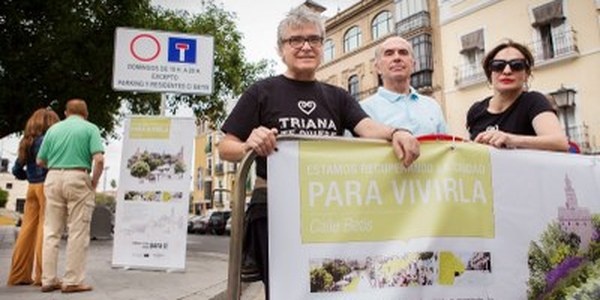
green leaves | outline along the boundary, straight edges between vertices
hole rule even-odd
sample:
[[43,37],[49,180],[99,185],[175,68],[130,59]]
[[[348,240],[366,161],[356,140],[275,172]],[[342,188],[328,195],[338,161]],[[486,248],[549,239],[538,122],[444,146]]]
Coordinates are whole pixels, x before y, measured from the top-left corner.
[[133,114],[158,114],[160,110],[160,95],[112,91],[112,79],[114,32],[117,27],[126,27],[179,32],[213,36],[215,44],[214,63],[214,92],[207,96],[200,96],[180,94],[174,95],[167,101],[169,111],[175,111],[180,104],[192,108],[199,120],[207,120],[217,124],[225,118],[224,101],[237,97],[251,84],[260,77],[272,74],[273,63],[266,62],[250,63],[244,56],[241,33],[237,29],[235,14],[224,10],[212,1],[202,1],[202,13],[195,15],[181,11],[174,11],[150,6],[149,0],[32,0],[28,1],[1,1],[0,6],[0,87],[0,138],[23,129],[27,118],[38,108],[47,106],[56,99],[55,110],[62,114],[65,102],[73,98],[86,99],[90,113],[89,120],[101,128],[103,136],[114,136],[113,132],[120,119],[119,111],[123,103]]

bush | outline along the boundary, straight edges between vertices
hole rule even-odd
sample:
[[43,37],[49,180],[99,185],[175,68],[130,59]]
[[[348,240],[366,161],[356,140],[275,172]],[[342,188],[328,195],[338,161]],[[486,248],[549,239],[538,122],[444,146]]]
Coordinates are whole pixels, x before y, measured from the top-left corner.
[[318,268],[311,270],[310,274],[311,282],[310,287],[311,285],[311,292],[324,292],[329,291],[333,288],[334,284],[333,276],[327,272],[324,268]]
[[115,197],[108,195],[104,193],[96,193],[96,196],[95,201],[97,205],[103,205],[109,207],[110,210],[114,212],[116,206]]
[[8,202],[8,192],[0,188],[0,208],[4,208],[5,207],[7,202]]

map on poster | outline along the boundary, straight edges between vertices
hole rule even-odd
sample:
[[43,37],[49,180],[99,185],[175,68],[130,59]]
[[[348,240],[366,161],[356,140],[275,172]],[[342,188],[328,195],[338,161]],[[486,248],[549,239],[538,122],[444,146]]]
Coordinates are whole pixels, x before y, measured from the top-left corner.
[[598,295],[600,288],[600,167],[598,157],[527,150],[499,150],[472,143],[422,142],[420,159],[407,169],[400,165],[389,144],[344,139],[330,140],[279,141],[277,152],[268,158],[269,192],[270,295],[275,299],[528,299],[559,295]]
[[194,122],[191,118],[139,117],[131,117],[126,120],[125,127],[119,189],[118,187],[113,253],[113,265],[118,266],[164,269],[184,269],[186,244],[189,190],[192,166]]

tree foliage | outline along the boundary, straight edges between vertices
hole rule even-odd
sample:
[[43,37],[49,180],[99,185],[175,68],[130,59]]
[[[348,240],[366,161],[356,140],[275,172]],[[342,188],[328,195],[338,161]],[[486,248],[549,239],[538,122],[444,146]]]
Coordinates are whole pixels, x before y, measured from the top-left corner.
[[145,162],[141,160],[133,164],[131,168],[130,173],[133,177],[142,178],[148,176],[151,170],[150,171],[150,166]]
[[270,67],[268,60],[252,64],[245,60],[242,37],[235,24],[235,15],[214,4],[211,0],[201,2],[202,12],[196,15],[151,6],[148,0],[31,0],[27,1],[7,0],[0,3],[0,82],[0,138],[22,130],[27,119],[36,109],[50,105],[61,114],[66,100],[77,97],[87,100],[90,113],[89,119],[100,127],[104,136],[111,135],[120,119],[119,110],[124,103],[132,113],[157,114],[160,110],[160,95],[112,91],[112,76],[114,41],[114,35],[116,27],[127,27],[188,33],[213,36],[215,44],[214,63],[214,91],[210,96],[172,95],[167,102],[170,111],[175,111],[180,104],[192,107],[198,118],[218,122],[224,118],[224,100],[238,95]]
[[328,273],[332,275],[334,282],[340,281],[345,275],[351,272],[351,270],[346,264],[344,261],[336,259],[336,260],[329,262],[324,264],[323,267]]
[[333,276],[327,272],[324,268],[316,268],[310,271],[310,280],[311,292],[319,292],[328,291],[332,289],[334,285]]

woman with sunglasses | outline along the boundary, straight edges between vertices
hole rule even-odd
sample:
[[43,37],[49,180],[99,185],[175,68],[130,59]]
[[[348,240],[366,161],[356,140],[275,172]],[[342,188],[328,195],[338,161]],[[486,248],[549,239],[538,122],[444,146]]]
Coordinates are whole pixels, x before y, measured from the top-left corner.
[[467,128],[470,134],[470,138],[476,142],[500,148],[524,148],[544,150],[563,151],[568,151],[568,141],[550,104],[542,93],[527,90],[527,84],[534,62],[532,54],[524,45],[509,40],[492,49],[483,60],[483,68],[487,78],[493,89],[493,95],[473,104],[467,113]]

